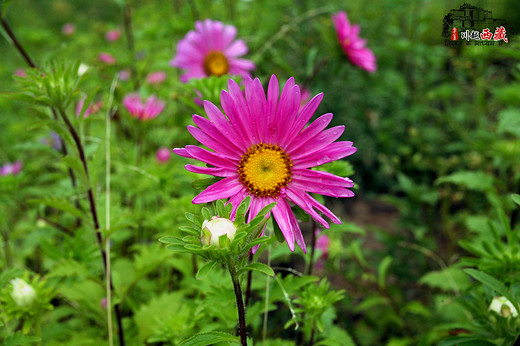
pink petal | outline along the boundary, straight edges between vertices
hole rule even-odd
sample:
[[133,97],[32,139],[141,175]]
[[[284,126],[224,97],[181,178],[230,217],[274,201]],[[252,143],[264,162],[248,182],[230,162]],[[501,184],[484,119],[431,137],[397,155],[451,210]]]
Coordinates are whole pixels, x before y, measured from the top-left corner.
[[236,177],[229,177],[223,179],[212,185],[208,187],[202,192],[194,198],[193,197],[192,203],[197,204],[205,203],[229,197],[240,191],[243,187]]

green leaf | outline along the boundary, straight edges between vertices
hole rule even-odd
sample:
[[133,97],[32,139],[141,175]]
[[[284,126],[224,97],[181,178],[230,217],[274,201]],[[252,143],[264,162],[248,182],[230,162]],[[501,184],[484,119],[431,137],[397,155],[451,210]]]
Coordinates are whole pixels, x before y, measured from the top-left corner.
[[500,134],[509,133],[514,135],[520,138],[520,110],[516,108],[509,108],[499,112],[498,117],[498,127],[497,129]]
[[275,218],[272,218],[272,220],[274,231],[275,236],[278,242],[283,243],[285,240],[285,238]]
[[237,275],[240,275],[246,272],[251,270],[253,271],[257,271],[269,276],[274,276],[274,271],[268,266],[262,263],[256,262],[247,265],[243,267],[239,270],[237,271]]
[[71,204],[69,201],[63,198],[55,197],[47,197],[45,198],[37,199],[33,199],[29,200],[29,203],[38,204],[43,204],[52,208],[66,212],[71,214],[83,220],[84,213]]
[[262,244],[269,241],[271,238],[272,237],[268,237],[264,236],[264,237],[257,238],[252,241],[246,246],[246,250],[258,245]]
[[62,158],[62,161],[75,173],[76,177],[79,177],[84,186],[88,188],[90,185],[83,166],[82,162],[75,156],[71,156],[70,154]]
[[494,181],[493,177],[481,171],[474,172],[472,171],[460,171],[449,175],[441,177],[436,180],[436,184],[448,183],[452,183],[456,185],[461,185],[466,187],[471,190],[480,191],[490,191],[493,187]]
[[379,285],[380,287],[385,288],[386,284],[386,279],[389,267],[393,259],[391,256],[387,256],[385,257],[384,257],[380,264],[378,268],[378,279]]
[[188,251],[183,245],[175,244],[170,244],[166,246],[166,249],[171,251],[178,252],[188,252]]
[[191,186],[196,190],[204,190],[211,185],[212,185],[221,180],[223,179],[221,178],[204,178],[206,179],[202,179],[194,180],[191,184]]
[[519,206],[520,206],[520,195],[518,194],[512,194],[511,197],[514,202]]
[[204,333],[200,333],[193,336],[181,342],[180,345],[185,346],[204,346],[216,344],[222,342],[230,342],[240,344],[239,338],[226,333],[220,332],[208,332]]
[[211,271],[215,266],[218,263],[215,261],[211,261],[204,264],[204,265],[200,267],[196,275],[196,279],[198,280],[201,280],[205,278]]
[[484,272],[473,269],[464,269],[464,271],[475,279],[479,281],[483,284],[505,297],[518,309],[518,304],[516,300],[511,294],[509,290],[506,288],[504,284],[488,274]]
[[22,333],[18,332],[17,333],[9,336],[5,339],[3,344],[1,345],[8,346],[14,346],[25,345],[29,343],[33,343],[40,342],[41,338],[35,336],[31,336],[23,335]]
[[161,242],[167,244],[183,245],[184,243],[181,238],[169,236],[165,236],[160,238],[159,237],[159,242]]
[[470,287],[471,285],[471,281],[465,273],[460,269],[452,267],[448,267],[443,269],[439,271],[433,271],[426,274],[419,279],[418,283],[427,285],[434,288],[438,288],[447,291],[453,290],[454,291],[460,291]]
[[204,220],[209,220],[207,221],[211,220],[211,216],[212,216],[208,208],[204,207],[201,210],[202,218],[203,216]]

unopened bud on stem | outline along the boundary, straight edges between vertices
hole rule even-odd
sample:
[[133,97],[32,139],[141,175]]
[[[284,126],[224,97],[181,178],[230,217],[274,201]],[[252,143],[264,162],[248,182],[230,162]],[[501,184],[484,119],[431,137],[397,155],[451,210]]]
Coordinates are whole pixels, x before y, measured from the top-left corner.
[[226,235],[230,242],[234,239],[236,232],[236,227],[233,222],[228,219],[224,218],[213,217],[211,220],[205,220],[202,226],[202,231],[201,240],[204,245],[211,245],[220,248],[219,236]]

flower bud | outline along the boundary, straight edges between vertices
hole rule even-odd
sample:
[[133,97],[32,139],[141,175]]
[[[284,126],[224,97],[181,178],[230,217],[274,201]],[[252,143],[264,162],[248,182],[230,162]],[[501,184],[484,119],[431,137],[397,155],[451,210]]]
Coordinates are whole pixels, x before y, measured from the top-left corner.
[[26,307],[32,304],[36,297],[36,293],[33,287],[21,279],[17,278],[10,281],[13,286],[13,289],[11,293],[12,298],[18,306],[22,307]]
[[488,310],[490,311],[494,311],[498,314],[503,317],[511,317],[509,316],[517,317],[518,315],[517,309],[515,307],[506,297],[502,296],[498,296],[494,297],[490,305]]
[[228,219],[224,218],[213,217],[211,220],[205,220],[202,226],[202,231],[201,240],[204,245],[211,245],[220,248],[219,236],[226,235],[230,242],[234,239],[236,232],[236,227],[233,222]]

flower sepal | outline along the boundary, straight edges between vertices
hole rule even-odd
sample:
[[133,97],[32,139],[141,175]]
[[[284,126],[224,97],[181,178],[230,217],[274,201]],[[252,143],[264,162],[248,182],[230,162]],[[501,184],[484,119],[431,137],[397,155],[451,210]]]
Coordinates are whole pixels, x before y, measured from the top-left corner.
[[235,263],[242,262],[253,248],[267,242],[271,237],[260,237],[269,218],[267,216],[276,203],[271,203],[265,207],[247,224],[245,214],[249,208],[250,198],[245,198],[238,207],[234,219],[231,218],[232,204],[225,205],[223,201],[219,200],[215,203],[215,207],[210,209],[205,207],[201,208],[201,216],[186,212],[186,217],[190,224],[179,228],[187,234],[183,238],[170,236],[160,238],[159,241],[166,244],[166,248],[172,251],[196,254],[210,260],[227,263],[231,260]]

